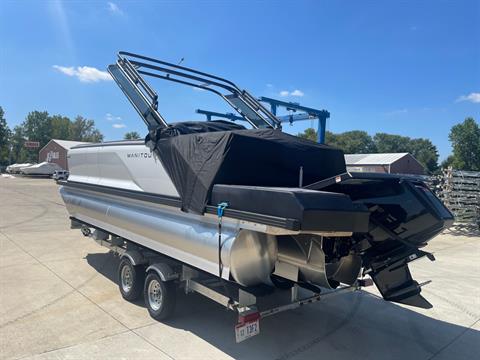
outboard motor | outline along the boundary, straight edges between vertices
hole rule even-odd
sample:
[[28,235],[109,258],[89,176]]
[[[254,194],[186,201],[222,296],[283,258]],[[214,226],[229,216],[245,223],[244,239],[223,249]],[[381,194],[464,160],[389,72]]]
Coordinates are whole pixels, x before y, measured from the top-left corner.
[[428,241],[453,224],[454,218],[450,212],[424,183],[412,177],[398,175],[358,173],[348,179],[322,190],[334,191],[348,194],[353,201],[364,205],[370,210],[369,230],[367,234],[354,234],[353,239],[357,244],[351,248],[361,255],[364,274],[370,274],[383,297],[387,300],[424,308],[430,308],[431,304],[420,295],[421,287],[417,282],[413,280],[408,267],[408,263],[425,256],[434,261],[433,255],[420,249],[426,245]]

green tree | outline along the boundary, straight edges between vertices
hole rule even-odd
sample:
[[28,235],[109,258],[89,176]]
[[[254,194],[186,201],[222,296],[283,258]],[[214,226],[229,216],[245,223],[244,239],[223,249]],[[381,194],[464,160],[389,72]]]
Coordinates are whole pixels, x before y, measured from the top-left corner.
[[142,138],[140,134],[138,132],[134,131],[130,132],[125,133],[124,138],[126,140],[135,140],[140,139]]
[[449,155],[444,161],[443,160],[440,166],[442,168],[446,168],[452,166],[452,165],[454,161],[454,157],[453,155]]
[[336,142],[337,144],[337,139],[338,135],[333,133],[329,131],[326,131],[325,136],[325,143],[332,146],[335,146]]
[[[103,140],[103,136],[95,126],[95,121],[86,119],[81,116],[77,116],[73,122],[67,117],[60,115],[49,116],[48,111],[34,111],[30,112],[22,123],[14,128],[13,132],[9,130],[4,119],[3,109],[0,106],[0,164],[5,163],[5,152],[4,147],[8,149],[8,157],[13,162],[19,163],[30,162],[34,162],[38,160],[38,149],[28,149],[24,147],[25,140],[36,141],[40,142],[40,148],[47,144],[52,138],[56,139],[71,140],[94,142],[99,142]],[[8,136],[3,135],[8,131]]]
[[11,136],[11,132],[4,117],[4,112],[2,107],[0,105],[0,165],[4,166],[9,164],[9,158],[10,152],[9,145]]
[[[306,128],[303,133],[298,133],[297,136],[301,138],[317,142],[318,138],[316,129],[311,128]],[[325,143],[329,145],[336,146],[337,140],[336,140],[338,135],[333,133],[329,131],[326,131],[325,136]]]
[[10,139],[10,145],[12,149],[11,158],[11,163],[25,163],[30,159],[31,155],[29,151],[24,147],[25,137],[22,125],[17,125],[13,130],[12,135]]
[[40,142],[40,148],[47,144],[48,140],[50,142],[52,129],[51,123],[51,119],[49,116],[47,111],[39,112],[41,111],[31,111],[27,116],[25,120],[22,124],[23,135],[27,140]]
[[451,166],[456,169],[463,170],[480,171],[480,128],[477,122],[472,117],[468,117],[463,122],[452,127],[449,135],[449,139],[452,145],[453,153],[450,162]]
[[376,153],[376,146],[371,137],[368,133],[364,131],[355,130],[337,134],[332,134],[331,139],[326,139],[328,144],[342,149],[345,153],[350,154],[355,154]]
[[394,135],[385,133],[376,133],[373,139],[378,153],[392,153],[405,152],[409,152],[410,148],[410,143],[411,139],[408,137],[398,135]]
[[53,115],[55,116],[51,116],[51,132],[50,137],[53,139],[70,140],[70,132],[71,122],[69,118],[61,115]]
[[70,139],[76,141],[96,142],[100,142],[103,140],[103,136],[99,130],[95,128],[95,124],[94,120],[90,120],[78,115],[75,119],[71,124],[70,129]]
[[317,142],[317,132],[315,129],[311,128],[306,128],[303,133],[298,133],[297,136],[301,138],[306,139]]
[[438,161],[439,155],[436,147],[430,140],[422,138],[410,139],[409,152],[427,169],[429,173],[435,172],[438,168]]

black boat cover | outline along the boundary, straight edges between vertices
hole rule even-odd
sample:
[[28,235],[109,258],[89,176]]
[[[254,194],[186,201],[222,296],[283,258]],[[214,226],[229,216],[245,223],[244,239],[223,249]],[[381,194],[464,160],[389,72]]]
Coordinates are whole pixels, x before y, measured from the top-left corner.
[[242,125],[233,123],[229,121],[221,120],[215,120],[213,121],[193,121],[174,123],[165,128],[160,128],[157,132],[157,139],[159,138],[170,137],[187,134],[198,133],[215,132],[219,131],[242,130],[247,129]]
[[[194,131],[188,133],[189,127],[183,127],[181,131],[186,131],[186,134],[176,136],[171,133],[158,133],[155,142],[147,136],[147,145],[156,152],[181,197],[183,211],[203,214],[205,207],[209,202],[213,184],[266,186],[273,187],[298,187],[300,167],[303,167],[303,184],[308,184],[346,172],[343,152],[335,148],[303,139],[272,129],[218,131],[218,122],[205,122],[206,126],[214,126],[213,132],[202,132]],[[235,124],[224,122],[230,126]]]

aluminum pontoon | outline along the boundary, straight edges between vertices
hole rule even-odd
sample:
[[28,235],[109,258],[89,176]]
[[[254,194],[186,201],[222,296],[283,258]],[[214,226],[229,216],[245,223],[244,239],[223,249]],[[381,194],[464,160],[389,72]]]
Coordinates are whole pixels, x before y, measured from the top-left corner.
[[[421,286],[411,276],[407,263],[425,256],[434,261],[434,256],[420,248],[454,221],[452,215],[423,182],[408,177],[382,174],[351,174],[346,171],[343,152],[330,146],[318,144],[283,133],[278,119],[255,98],[228,80],[189,68],[136,54],[120,52],[116,63],[107,67],[110,73],[145,123],[149,131],[145,141],[126,141],[76,146],[68,152],[70,176],[68,181],[60,181],[60,191],[72,220],[72,225],[120,254],[119,287],[124,298],[134,300],[143,292],[148,310],[154,318],[163,319],[173,312],[176,285],[182,285],[187,292],[196,291],[238,312],[237,341],[258,333],[258,319],[335,294],[367,285],[370,277],[386,300],[425,308],[432,307],[420,294]],[[167,123],[158,110],[158,95],[142,77],[148,76],[205,90],[218,95],[237,111],[251,129],[226,121]],[[291,290],[291,299],[285,304],[265,310],[258,309],[256,298],[285,287]],[[307,298],[299,298],[299,287],[313,293]]]

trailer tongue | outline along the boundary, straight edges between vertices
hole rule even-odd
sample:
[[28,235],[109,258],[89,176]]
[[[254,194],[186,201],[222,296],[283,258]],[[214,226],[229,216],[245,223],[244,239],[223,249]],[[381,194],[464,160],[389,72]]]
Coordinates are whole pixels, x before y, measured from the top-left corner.
[[[237,312],[236,340],[242,341],[258,333],[260,318],[368,285],[371,277],[386,300],[427,308],[432,306],[420,294],[422,285],[413,280],[407,263],[425,256],[434,261],[433,255],[420,249],[431,239],[453,222],[453,216],[422,182],[405,176],[347,173],[342,150],[308,141],[281,132],[280,121],[247,92],[226,79],[144,56],[121,52],[116,64],[109,66],[108,70],[146,124],[149,131],[145,142],[116,142],[74,147],[69,152],[70,178],[61,183],[61,194],[72,219],[72,225],[121,255],[119,287],[123,297],[130,301],[143,294],[149,312],[155,319],[164,319],[174,311],[175,287],[182,286],[186,292],[198,292]],[[226,121],[167,123],[158,110],[158,96],[141,75],[203,89],[219,96],[232,106],[252,129]],[[290,298],[273,307],[263,308],[257,299],[289,288]],[[301,298],[299,287],[312,294]]]

